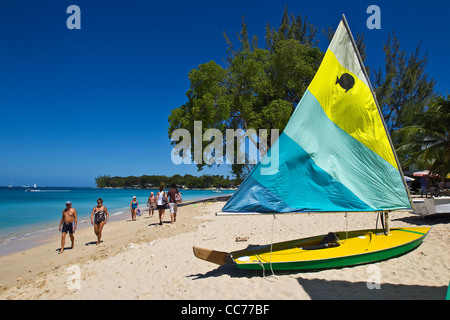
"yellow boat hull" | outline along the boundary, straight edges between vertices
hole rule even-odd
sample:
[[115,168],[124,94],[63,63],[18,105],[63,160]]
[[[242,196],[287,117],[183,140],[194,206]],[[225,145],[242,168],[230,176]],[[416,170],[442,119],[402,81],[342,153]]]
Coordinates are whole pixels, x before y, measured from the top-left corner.
[[431,228],[418,227],[416,228],[403,228],[391,229],[389,235],[372,230],[365,230],[335,233],[339,239],[337,246],[325,248],[318,248],[321,241],[325,235],[289,241],[281,243],[227,253],[209,250],[194,248],[194,254],[201,259],[220,264],[230,262],[235,263],[239,269],[266,269],[271,268],[275,270],[311,270],[344,267],[375,262],[404,254],[419,247]]

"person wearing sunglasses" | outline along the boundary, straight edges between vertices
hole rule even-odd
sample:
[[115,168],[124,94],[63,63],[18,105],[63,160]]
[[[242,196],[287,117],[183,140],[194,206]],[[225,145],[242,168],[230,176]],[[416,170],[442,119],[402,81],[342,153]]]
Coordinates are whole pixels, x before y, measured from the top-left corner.
[[97,206],[93,208],[92,212],[91,213],[91,222],[94,226],[94,231],[97,237],[97,245],[101,242],[102,230],[104,226],[108,221],[109,217],[109,214],[107,208],[103,205],[103,201],[100,197],[97,201]]

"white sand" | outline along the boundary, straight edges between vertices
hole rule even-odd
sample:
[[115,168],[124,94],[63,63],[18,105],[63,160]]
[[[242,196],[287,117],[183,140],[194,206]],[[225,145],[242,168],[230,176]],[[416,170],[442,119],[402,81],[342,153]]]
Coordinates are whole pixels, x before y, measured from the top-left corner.
[[[425,220],[408,213],[391,213],[391,227],[428,226],[432,229],[422,245],[414,251],[400,257],[369,265],[307,273],[303,272],[275,272],[275,278],[268,269],[265,278],[261,271],[240,271],[233,265],[219,266],[197,259],[192,252],[192,246],[196,246],[223,251],[231,251],[244,248],[251,245],[271,243],[273,225],[275,242],[345,230],[346,220],[342,214],[289,215],[265,216],[217,217],[213,214],[223,207],[223,202],[204,203],[180,207],[176,224],[159,226],[157,217],[149,218],[147,211],[135,222],[129,220],[109,223],[104,228],[102,243],[98,246],[89,243],[96,241],[92,226],[77,231],[75,248],[58,255],[60,234],[56,234],[51,242],[25,251],[0,257],[0,299],[190,299],[232,299],[245,300],[266,299],[445,299],[450,277],[450,263],[449,218]],[[348,230],[375,228],[376,214],[348,214]],[[378,271],[381,289],[368,290],[367,281]],[[235,242],[236,237],[248,237],[248,242]],[[166,209],[165,220],[169,221],[169,213]],[[78,274],[80,283],[72,281]],[[67,236],[66,247],[71,245]]]

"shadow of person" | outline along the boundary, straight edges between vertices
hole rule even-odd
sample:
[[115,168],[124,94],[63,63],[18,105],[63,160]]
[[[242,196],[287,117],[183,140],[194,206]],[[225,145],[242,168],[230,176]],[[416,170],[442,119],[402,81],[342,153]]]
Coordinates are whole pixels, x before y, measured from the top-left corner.
[[[97,241],[92,241],[87,243],[86,242],[85,246],[94,245],[98,244],[97,243]],[[104,241],[102,240],[99,242],[101,243]]]

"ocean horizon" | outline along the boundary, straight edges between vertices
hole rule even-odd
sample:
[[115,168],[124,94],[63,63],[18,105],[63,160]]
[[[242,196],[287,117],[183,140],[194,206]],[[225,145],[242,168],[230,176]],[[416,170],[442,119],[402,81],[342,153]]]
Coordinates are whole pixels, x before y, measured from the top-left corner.
[[[33,246],[59,232],[59,224],[66,201],[72,201],[72,206],[77,210],[79,226],[85,225],[84,221],[89,223],[91,212],[98,198],[102,198],[110,216],[110,221],[130,218],[129,205],[132,197],[136,195],[140,208],[147,208],[147,200],[151,192],[158,193],[158,189],[131,189],[84,187],[41,187],[36,188],[28,187],[0,187],[0,256]],[[218,194],[217,190],[201,189],[180,189],[184,202],[234,193],[234,190],[223,190]],[[166,192],[170,189],[166,188]]]

